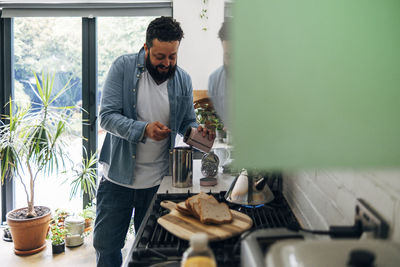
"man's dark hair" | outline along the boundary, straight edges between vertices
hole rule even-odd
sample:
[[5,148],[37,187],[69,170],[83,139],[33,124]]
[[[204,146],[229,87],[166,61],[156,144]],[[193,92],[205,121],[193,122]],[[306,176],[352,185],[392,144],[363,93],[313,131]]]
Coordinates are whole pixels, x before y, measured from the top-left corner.
[[229,42],[229,38],[231,23],[230,19],[226,18],[221,27],[218,33],[218,37],[219,37],[221,41],[225,41],[228,40]]
[[152,20],[147,29],[146,36],[146,44],[148,48],[151,48],[153,44],[153,39],[157,39],[164,42],[176,41],[180,42],[184,35],[180,25],[181,24],[171,17],[165,17],[163,16]]

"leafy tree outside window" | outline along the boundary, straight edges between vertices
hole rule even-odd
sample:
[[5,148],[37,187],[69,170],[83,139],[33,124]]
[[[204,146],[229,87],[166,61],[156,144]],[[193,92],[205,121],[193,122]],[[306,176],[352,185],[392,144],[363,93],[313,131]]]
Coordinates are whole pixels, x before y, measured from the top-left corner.
[[[71,88],[54,102],[54,106],[74,106],[80,104],[82,97],[81,91],[82,87],[81,77],[82,73],[82,18],[58,17],[19,17],[14,19],[14,78],[15,100],[22,102],[31,102],[33,107],[39,102],[35,79],[32,73],[36,72],[40,80],[43,73],[50,73],[55,75],[54,88],[60,91],[70,78]],[[36,201],[37,205],[44,204],[52,209],[59,208],[67,208],[80,209],[83,203],[79,198],[69,201],[70,185],[61,183],[67,178],[59,173],[58,177],[41,177],[36,184]],[[82,138],[71,136],[68,152],[74,164],[82,160]],[[20,183],[15,183],[15,191],[16,207],[22,207],[26,206],[25,194]],[[75,136],[82,136],[82,125],[78,123],[71,126]],[[82,113],[77,110],[72,116],[81,117]],[[54,95],[59,92],[55,90]]]

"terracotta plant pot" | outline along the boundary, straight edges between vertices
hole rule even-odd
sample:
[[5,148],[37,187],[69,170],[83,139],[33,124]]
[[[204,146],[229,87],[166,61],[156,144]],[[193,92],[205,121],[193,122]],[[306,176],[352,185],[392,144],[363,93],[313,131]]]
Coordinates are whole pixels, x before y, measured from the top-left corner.
[[51,213],[49,208],[43,207],[49,211],[43,215],[33,218],[19,219],[15,219],[9,216],[14,213],[14,214],[20,210],[26,209],[28,208],[23,208],[14,210],[7,213],[7,222],[10,228],[13,239],[14,245],[14,250],[15,254],[20,255],[29,255],[37,253],[43,250],[46,246],[46,236],[48,231],[49,223],[51,219]]
[[91,228],[92,224],[92,221],[94,220],[87,218],[85,220],[85,229]]

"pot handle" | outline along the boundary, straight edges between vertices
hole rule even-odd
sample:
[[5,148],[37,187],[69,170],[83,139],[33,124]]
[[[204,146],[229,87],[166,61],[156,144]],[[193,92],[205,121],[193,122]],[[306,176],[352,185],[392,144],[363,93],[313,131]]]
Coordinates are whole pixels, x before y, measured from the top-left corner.
[[266,181],[265,177],[262,177],[256,181],[255,184],[255,188],[259,191],[263,189],[265,185]]

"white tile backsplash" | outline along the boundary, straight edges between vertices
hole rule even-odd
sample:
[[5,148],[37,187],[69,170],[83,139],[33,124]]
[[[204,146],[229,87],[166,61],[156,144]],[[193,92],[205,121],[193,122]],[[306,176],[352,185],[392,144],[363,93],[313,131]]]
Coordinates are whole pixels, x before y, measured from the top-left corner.
[[344,171],[322,170],[315,171],[310,170],[288,173],[284,174],[284,192],[285,196],[304,228],[319,229],[326,229],[331,225],[351,225],[354,221],[356,198],[362,198],[382,216],[387,221],[390,226],[389,238],[396,241],[400,242],[400,170],[384,170],[364,171],[348,170]]

